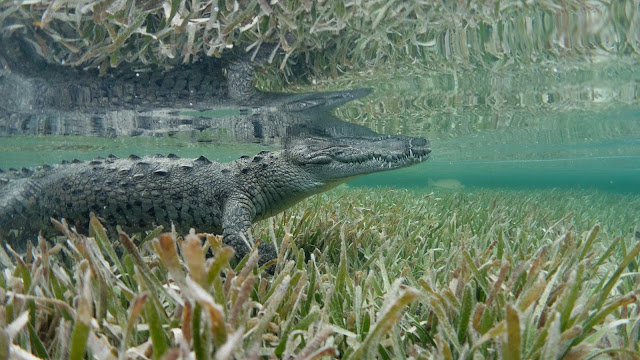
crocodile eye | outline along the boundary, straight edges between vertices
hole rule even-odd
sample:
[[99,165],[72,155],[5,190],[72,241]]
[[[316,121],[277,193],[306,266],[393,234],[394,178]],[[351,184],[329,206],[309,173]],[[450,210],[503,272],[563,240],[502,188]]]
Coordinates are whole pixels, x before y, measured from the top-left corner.
[[308,159],[304,159],[306,160],[305,163],[308,164],[327,164],[331,162],[332,161],[331,157],[322,155],[318,156],[316,156]]

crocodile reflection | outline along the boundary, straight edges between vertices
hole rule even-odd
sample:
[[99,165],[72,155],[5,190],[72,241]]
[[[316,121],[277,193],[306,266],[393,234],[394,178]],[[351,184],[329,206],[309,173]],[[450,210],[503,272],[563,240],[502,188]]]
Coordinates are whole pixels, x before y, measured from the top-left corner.
[[242,57],[228,64],[226,80],[223,71],[223,60],[207,59],[188,66],[180,66],[168,71],[138,71],[131,65],[109,70],[106,76],[98,77],[98,70],[84,71],[49,63],[39,59],[30,45],[12,38],[0,40],[0,60],[5,66],[0,72],[0,136],[17,135],[66,135],[108,137],[139,136],[172,136],[208,142],[258,143],[266,145],[283,145],[287,138],[312,135],[328,137],[377,136],[374,132],[365,127],[339,120],[330,113],[336,107],[369,94],[371,89],[297,94],[262,92],[252,86],[255,62]]

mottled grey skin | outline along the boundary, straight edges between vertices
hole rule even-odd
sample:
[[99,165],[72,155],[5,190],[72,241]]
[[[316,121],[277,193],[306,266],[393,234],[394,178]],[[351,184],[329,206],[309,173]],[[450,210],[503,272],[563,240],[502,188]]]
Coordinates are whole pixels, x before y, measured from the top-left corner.
[[[17,170],[0,172],[0,236],[16,248],[24,249],[27,239],[33,239],[37,232],[52,233],[50,218],[64,218],[82,231],[86,231],[90,212],[94,212],[112,230],[118,223],[127,233],[147,230],[157,225],[169,226],[172,222],[179,232],[186,232],[193,226],[197,231],[223,234],[225,242],[233,247],[239,257],[245,256],[252,246],[245,239],[252,223],[276,214],[307,197],[334,187],[356,176],[414,165],[426,159],[430,151],[429,141],[422,138],[385,136],[376,138],[344,138],[338,139],[310,138],[295,140],[280,152],[262,152],[253,157],[244,157],[230,163],[212,162],[202,157],[197,159],[180,159],[173,155],[140,158],[134,156],[124,159],[112,157],[86,162],[77,162],[43,167],[33,170]],[[262,263],[274,257],[273,247],[265,245],[260,250]]]

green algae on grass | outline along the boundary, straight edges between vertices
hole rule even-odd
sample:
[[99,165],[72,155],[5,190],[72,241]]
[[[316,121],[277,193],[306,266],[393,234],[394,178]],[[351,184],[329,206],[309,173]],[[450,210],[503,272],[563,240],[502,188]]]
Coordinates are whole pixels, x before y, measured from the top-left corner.
[[[106,359],[167,356],[187,358],[192,350],[197,358],[236,358],[279,357],[405,358],[424,359],[443,355],[449,358],[498,359],[587,358],[608,355],[627,360],[639,357],[640,317],[637,228],[640,197],[587,192],[551,191],[532,192],[500,191],[427,192],[394,190],[337,189],[332,193],[318,195],[271,219],[255,225],[253,233],[257,238],[276,240],[280,253],[275,277],[258,270],[255,252],[234,269],[229,264],[232,250],[223,247],[219,237],[191,233],[182,237],[166,233],[138,246],[129,236],[119,234],[125,248],[119,264],[109,259],[113,254],[105,240],[98,219],[92,219],[93,234],[103,239],[87,238],[59,223],[68,240],[51,249],[44,243],[30,248],[28,256],[18,258],[0,275],[3,321],[11,325],[10,349],[51,357],[84,356],[83,342],[89,356]],[[89,320],[80,317],[80,303],[88,311]],[[86,323],[87,339],[75,336]],[[213,259],[203,258],[209,247],[217,253]],[[64,267],[61,251],[69,256]],[[63,329],[56,333],[45,330],[53,327]],[[325,208],[311,213],[308,208]],[[28,278],[20,268],[28,269]]]

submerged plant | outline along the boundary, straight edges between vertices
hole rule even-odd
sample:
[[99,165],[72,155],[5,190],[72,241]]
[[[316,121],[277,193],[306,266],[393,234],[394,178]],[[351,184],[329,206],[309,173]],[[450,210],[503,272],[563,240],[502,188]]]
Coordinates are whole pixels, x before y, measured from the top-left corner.
[[[640,332],[638,257],[640,246],[635,236],[639,198],[591,193],[476,191],[431,193],[393,190],[373,192],[350,189],[317,196],[256,227],[257,241],[272,241],[280,249],[274,276],[259,268],[256,251],[231,266],[233,250],[224,246],[221,237],[192,232],[183,236],[156,228],[141,241],[120,232],[116,243],[95,217],[91,217],[90,238],[77,233],[63,222],[57,224],[66,240],[51,247],[43,238],[22,257],[10,250],[0,252],[0,260],[5,268],[0,276],[2,337],[0,354],[23,358],[172,359],[239,359],[250,358],[317,359],[338,357],[348,359],[436,358],[455,359],[583,359],[604,356],[625,359],[638,359]],[[328,211],[316,212],[307,210],[321,205]]]

